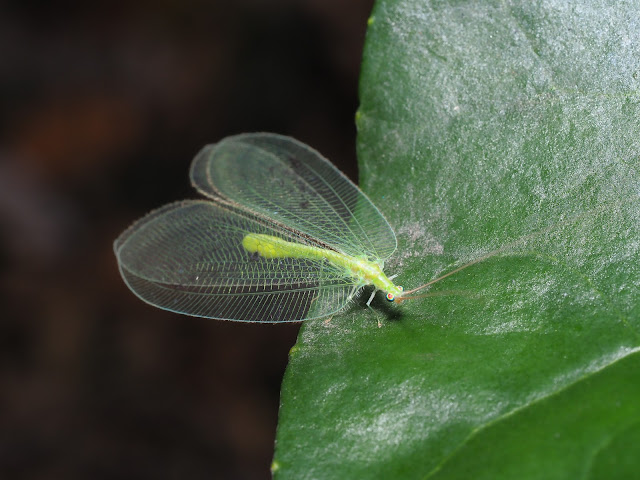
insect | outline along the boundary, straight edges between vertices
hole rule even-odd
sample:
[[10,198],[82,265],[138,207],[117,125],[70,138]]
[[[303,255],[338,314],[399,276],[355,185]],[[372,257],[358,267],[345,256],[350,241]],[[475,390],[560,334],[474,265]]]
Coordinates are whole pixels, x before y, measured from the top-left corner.
[[[368,301],[369,306],[377,290],[382,290],[389,301],[402,301],[443,277],[406,292],[383,272],[384,262],[396,250],[397,242],[393,230],[380,212],[360,189],[318,152],[293,138],[269,133],[252,133],[228,137],[217,143],[205,146],[194,158],[190,171],[191,184],[208,200],[187,200],[166,205],[137,221],[115,241],[114,248],[122,277],[130,289],[144,301],[157,307],[188,315],[228,320],[273,323],[297,321],[330,316],[344,308],[365,285],[373,285],[374,291]],[[445,275],[453,274],[468,264]]]

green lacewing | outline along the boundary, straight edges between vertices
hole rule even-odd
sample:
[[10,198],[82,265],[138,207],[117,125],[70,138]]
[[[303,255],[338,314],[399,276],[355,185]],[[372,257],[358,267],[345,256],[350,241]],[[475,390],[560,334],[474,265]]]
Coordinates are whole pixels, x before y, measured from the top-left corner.
[[390,302],[414,298],[409,295],[439,280],[443,277],[406,292],[383,273],[384,263],[397,248],[396,236],[386,219],[362,191],[317,151],[293,138],[269,133],[251,133],[228,137],[215,144],[205,146],[194,158],[190,171],[191,184],[208,200],[187,200],[166,205],[138,220],[115,240],[114,249],[122,277],[130,289],[145,302],[160,308],[188,315],[227,320],[274,323],[298,321],[329,316],[343,309],[366,285],[373,285],[374,291],[368,301],[369,306],[376,291],[382,290]]

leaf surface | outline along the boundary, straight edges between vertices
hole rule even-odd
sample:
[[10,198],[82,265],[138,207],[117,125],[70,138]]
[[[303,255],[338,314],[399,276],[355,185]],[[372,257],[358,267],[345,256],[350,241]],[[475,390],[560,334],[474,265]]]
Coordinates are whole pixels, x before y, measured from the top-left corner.
[[429,297],[397,305],[374,302],[373,312],[358,304],[331,319],[304,324],[283,383],[274,470],[276,479],[395,478],[587,479],[624,478],[640,469],[640,207],[640,94],[640,4],[636,2],[476,2],[405,0],[378,0],[367,33],[360,88],[361,106],[357,115],[361,186],[387,218],[398,236],[398,249],[386,264],[386,273],[400,273],[395,281],[409,289],[492,252],[491,256],[432,286]]

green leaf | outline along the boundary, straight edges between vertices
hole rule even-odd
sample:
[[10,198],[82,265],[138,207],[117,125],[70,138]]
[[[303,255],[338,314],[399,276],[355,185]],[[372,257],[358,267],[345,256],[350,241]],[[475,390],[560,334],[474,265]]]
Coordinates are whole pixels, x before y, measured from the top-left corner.
[[367,35],[360,86],[361,106],[357,116],[361,186],[385,214],[398,235],[399,248],[385,268],[388,273],[401,273],[395,281],[410,289],[489,253],[489,257],[433,285],[430,297],[388,306],[379,300],[370,311],[359,303],[331,319],[304,324],[284,380],[274,468],[276,479],[458,478],[519,479],[630,478],[640,470],[640,94],[640,4],[636,2],[484,2],[387,0],[376,3]]

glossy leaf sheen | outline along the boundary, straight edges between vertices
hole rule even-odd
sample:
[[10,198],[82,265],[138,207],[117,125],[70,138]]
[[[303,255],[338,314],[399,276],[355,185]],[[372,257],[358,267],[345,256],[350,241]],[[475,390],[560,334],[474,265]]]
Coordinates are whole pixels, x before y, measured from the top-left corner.
[[575,479],[630,478],[640,470],[640,198],[640,27],[638,2],[441,2],[385,0],[377,2],[367,36],[360,87],[361,105],[357,119],[361,185],[395,228],[399,249],[386,263],[387,273],[401,273],[395,282],[410,288],[498,248],[500,253],[434,286],[439,295],[389,308],[378,302],[373,312],[354,304],[347,314],[304,324],[285,376],[274,466],[276,479],[399,478]]

